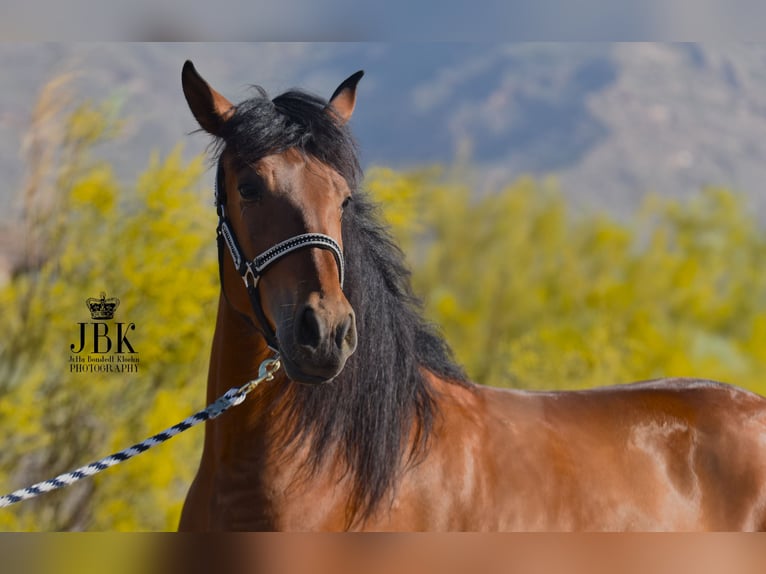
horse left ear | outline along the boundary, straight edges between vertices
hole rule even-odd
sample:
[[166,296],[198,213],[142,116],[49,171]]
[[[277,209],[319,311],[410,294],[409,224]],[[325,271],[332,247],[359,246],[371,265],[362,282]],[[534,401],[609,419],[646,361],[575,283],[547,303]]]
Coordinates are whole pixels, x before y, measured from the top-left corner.
[[352,115],[355,106],[356,98],[356,88],[359,81],[365,73],[360,70],[345,80],[335,91],[329,101],[328,108],[331,108],[342,124],[348,122]]
[[199,75],[191,61],[187,60],[182,68],[182,88],[190,109],[200,125],[204,130],[216,137],[220,137],[222,125],[234,114],[235,108],[231,102],[215,90]]

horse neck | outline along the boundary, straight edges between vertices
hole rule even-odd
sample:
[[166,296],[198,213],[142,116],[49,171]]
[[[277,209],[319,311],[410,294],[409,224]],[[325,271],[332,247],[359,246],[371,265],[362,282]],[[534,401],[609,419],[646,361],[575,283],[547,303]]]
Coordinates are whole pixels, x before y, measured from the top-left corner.
[[273,354],[262,335],[235,310],[231,306],[222,294],[219,298],[218,310],[210,361],[208,377],[207,398],[208,402],[212,402],[232,387],[239,386],[257,377],[261,362]]

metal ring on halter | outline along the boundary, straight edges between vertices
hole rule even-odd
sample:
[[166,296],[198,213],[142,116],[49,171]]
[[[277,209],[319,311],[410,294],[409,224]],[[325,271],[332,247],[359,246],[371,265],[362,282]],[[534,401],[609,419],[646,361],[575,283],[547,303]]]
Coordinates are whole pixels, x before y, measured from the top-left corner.
[[[246,268],[244,273],[242,276],[244,283],[246,287],[255,289],[257,286],[260,277],[260,273],[256,274],[252,267],[253,263],[248,261],[245,266]],[[252,286],[248,282],[248,277],[252,277]]]

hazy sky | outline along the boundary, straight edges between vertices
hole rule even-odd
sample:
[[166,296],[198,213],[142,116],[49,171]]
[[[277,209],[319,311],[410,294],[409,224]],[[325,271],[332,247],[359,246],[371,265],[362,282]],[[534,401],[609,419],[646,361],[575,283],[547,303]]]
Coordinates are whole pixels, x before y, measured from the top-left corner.
[[18,191],[25,165],[19,153],[37,94],[46,81],[61,71],[73,71],[79,98],[120,100],[127,121],[125,138],[102,149],[128,186],[147,164],[153,150],[165,155],[180,141],[189,156],[204,151],[208,138],[192,133],[197,127],[184,101],[180,86],[180,68],[190,58],[210,84],[236,102],[249,96],[252,84],[261,84],[272,96],[297,85],[327,98],[342,80],[360,68],[365,70],[352,127],[360,143],[363,164],[403,168],[466,160],[481,180],[474,186],[488,188],[504,185],[527,173],[541,178],[553,174],[572,199],[631,213],[647,190],[667,194],[692,194],[705,185],[721,185],[749,192],[759,213],[766,215],[766,197],[761,190],[766,174],[766,44],[730,43],[675,44],[665,43],[375,42],[349,43],[88,43],[0,43],[0,174],[0,220]]
[[415,41],[644,40],[764,40],[765,5],[754,0],[649,0],[631,2],[608,0],[476,0],[460,2],[456,0],[389,0],[385,2],[360,2],[356,0],[279,0],[219,0],[215,2],[196,0],[115,0],[108,2],[93,0],[4,0],[0,31],[4,40],[87,40],[296,41]]

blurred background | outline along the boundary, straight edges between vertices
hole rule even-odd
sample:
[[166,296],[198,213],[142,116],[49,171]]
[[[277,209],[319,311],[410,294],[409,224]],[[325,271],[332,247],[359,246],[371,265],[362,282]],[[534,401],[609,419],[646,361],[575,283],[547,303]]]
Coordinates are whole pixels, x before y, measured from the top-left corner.
[[68,86],[82,98],[114,102],[125,121],[119,144],[100,149],[121,180],[130,180],[146,162],[152,150],[168,150],[183,141],[186,159],[204,151],[205,137],[186,137],[196,126],[180,95],[180,63],[191,58],[204,76],[234,101],[247,98],[252,84],[262,85],[273,95],[298,85],[328,98],[340,81],[360,68],[367,71],[360,88],[360,111],[353,120],[365,164],[405,168],[429,164],[462,162],[473,173],[478,192],[527,173],[539,177],[553,174],[573,204],[602,208],[621,216],[633,213],[647,191],[681,198],[707,185],[724,185],[747,194],[760,218],[766,213],[766,197],[759,191],[766,172],[766,72],[766,44],[552,43],[388,43],[157,44],[85,43],[7,44],[0,47],[0,131],[0,168],[5,177],[0,190],[0,220],[9,220],[14,193],[25,171],[19,145],[28,128],[36,94],[55,76],[68,75]]
[[[203,406],[207,363],[218,294],[210,161],[204,154],[209,141],[197,128],[180,89],[180,67],[188,58],[214,87],[235,102],[247,98],[258,83],[273,96],[296,85],[326,97],[352,72],[365,70],[352,123],[366,172],[365,189],[381,203],[383,214],[408,257],[426,315],[439,326],[471,377],[481,384],[528,389],[576,389],[664,376],[695,376],[723,380],[766,394],[766,233],[766,195],[766,45],[737,43],[363,43],[182,44],[46,43],[0,44],[0,433],[0,490],[6,492],[84,464],[165,428]],[[1,512],[0,528],[11,530],[162,530],[175,529],[182,501],[199,460],[202,431],[197,429],[93,479]],[[69,345],[77,341],[77,322],[89,320],[84,300],[103,291],[122,300],[116,319],[137,324],[131,339],[141,360],[139,374],[95,375],[69,372]]]

